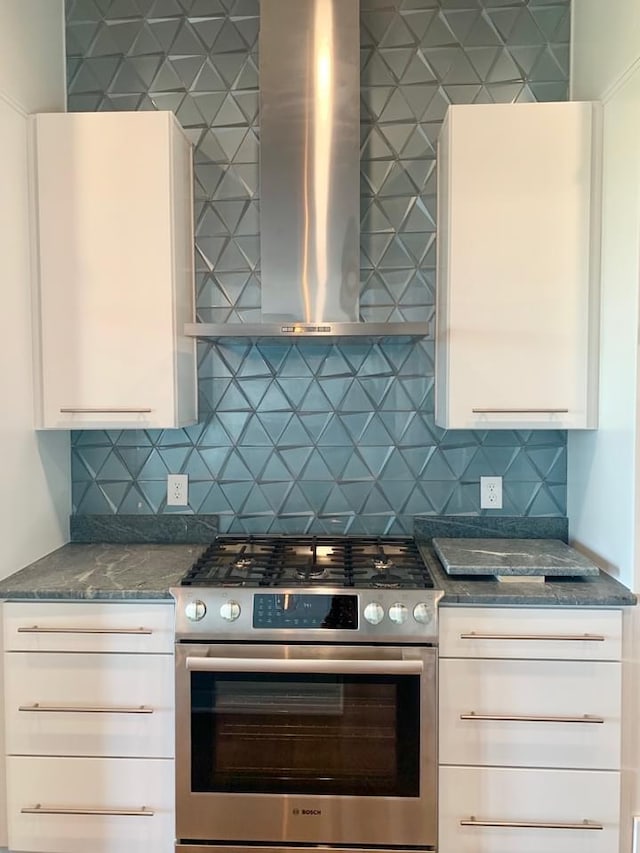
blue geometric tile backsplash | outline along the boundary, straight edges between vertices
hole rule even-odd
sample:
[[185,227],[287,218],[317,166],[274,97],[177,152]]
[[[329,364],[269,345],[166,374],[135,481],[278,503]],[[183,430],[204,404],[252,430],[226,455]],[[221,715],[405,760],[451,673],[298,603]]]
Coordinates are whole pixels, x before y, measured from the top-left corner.
[[[199,343],[199,424],[183,430],[76,432],[71,439],[74,513],[166,513],[166,473],[189,474],[189,512],[219,514],[222,532],[408,534],[414,515],[480,514],[478,478],[485,473],[504,476],[504,515],[553,516],[566,513],[566,433],[559,431],[444,431],[435,426],[433,412],[433,340],[410,343],[358,344],[300,343],[296,344]],[[448,104],[567,99],[570,0],[361,0],[361,320],[433,320],[436,216],[435,153],[438,132]],[[199,320],[232,323],[256,321],[260,314],[258,29],[259,0],[68,0],[67,5],[68,90],[70,111],[173,109],[195,146],[197,306]]]

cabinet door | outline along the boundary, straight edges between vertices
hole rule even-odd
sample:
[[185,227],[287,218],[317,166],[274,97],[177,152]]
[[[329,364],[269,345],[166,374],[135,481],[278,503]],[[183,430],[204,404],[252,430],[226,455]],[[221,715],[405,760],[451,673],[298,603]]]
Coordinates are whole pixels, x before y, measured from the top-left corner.
[[567,661],[442,659],[439,666],[439,760],[441,764],[581,768],[588,769],[619,770],[620,764],[621,665],[611,662]]
[[621,656],[622,615],[620,610],[574,610],[550,608],[531,609],[519,608],[452,607],[440,609],[439,657],[510,658],[565,660],[586,660],[619,661]]
[[12,652],[5,654],[5,712],[7,753],[14,755],[122,756],[160,758],[174,758],[174,659],[172,655],[94,654]]
[[11,851],[37,851],[41,853],[165,853],[173,853],[175,833],[174,806],[174,762],[169,760],[148,760],[96,758],[47,758],[9,757],[8,762],[8,781],[7,792],[9,827],[9,844]]
[[439,772],[439,853],[563,853],[612,853],[618,849],[619,773],[613,772],[523,769],[444,767]]
[[183,336],[183,323],[193,319],[193,293],[191,221],[191,148],[169,112],[143,113],[43,114],[33,120],[36,202],[38,226],[38,293],[41,382],[39,426],[54,428],[180,427],[195,420],[195,344]]
[[445,428],[571,428],[596,426],[595,388],[597,340],[596,327],[598,181],[595,175],[595,107],[588,103],[457,105],[449,109],[439,144],[438,282],[437,303],[436,423]]
[[3,607],[4,651],[75,652],[111,652],[153,654],[172,654],[174,647],[174,607],[171,601],[152,604],[137,602],[126,603],[84,602],[5,602]]

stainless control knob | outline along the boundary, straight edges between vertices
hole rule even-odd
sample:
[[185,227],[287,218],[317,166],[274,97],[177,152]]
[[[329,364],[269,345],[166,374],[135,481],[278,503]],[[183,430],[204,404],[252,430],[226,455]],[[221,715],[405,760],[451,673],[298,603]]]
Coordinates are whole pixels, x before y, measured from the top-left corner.
[[433,619],[433,611],[429,604],[422,602],[415,605],[413,612],[413,614],[415,621],[421,624],[428,624]]
[[393,603],[389,609],[389,619],[395,624],[400,625],[407,621],[408,615],[408,609],[403,603]]
[[238,619],[241,612],[241,608],[239,603],[235,601],[229,601],[223,603],[220,608],[220,615],[226,622],[232,622]]
[[192,622],[197,622],[203,619],[207,611],[205,603],[199,599],[194,601],[189,601],[185,607],[185,615],[188,620]]
[[372,625],[378,625],[384,618],[385,612],[383,606],[376,602],[371,602],[365,606],[363,613],[365,620]]

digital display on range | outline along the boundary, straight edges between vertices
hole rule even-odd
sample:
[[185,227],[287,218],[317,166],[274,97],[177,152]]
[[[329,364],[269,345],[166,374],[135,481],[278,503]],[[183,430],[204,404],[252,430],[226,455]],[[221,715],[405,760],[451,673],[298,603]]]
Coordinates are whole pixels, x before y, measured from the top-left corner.
[[358,608],[356,595],[290,594],[269,594],[255,593],[253,601],[253,627],[264,629],[321,629],[358,630]]

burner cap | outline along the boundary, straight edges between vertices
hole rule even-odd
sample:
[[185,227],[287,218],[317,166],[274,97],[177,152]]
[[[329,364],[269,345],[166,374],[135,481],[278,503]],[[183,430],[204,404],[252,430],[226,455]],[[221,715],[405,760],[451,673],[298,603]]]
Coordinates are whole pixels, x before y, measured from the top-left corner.
[[251,568],[254,564],[254,560],[251,558],[242,557],[233,562],[233,568],[240,570],[247,570]]
[[313,580],[325,578],[327,576],[327,572],[325,568],[317,565],[314,565],[310,567],[296,567],[295,571],[298,578],[302,580]]
[[371,581],[374,586],[378,588],[398,588],[402,586],[402,578],[391,573],[383,573],[372,576]]
[[376,570],[381,571],[385,571],[391,569],[394,565],[393,561],[386,557],[382,557],[380,558],[375,558],[373,561],[373,566]]

